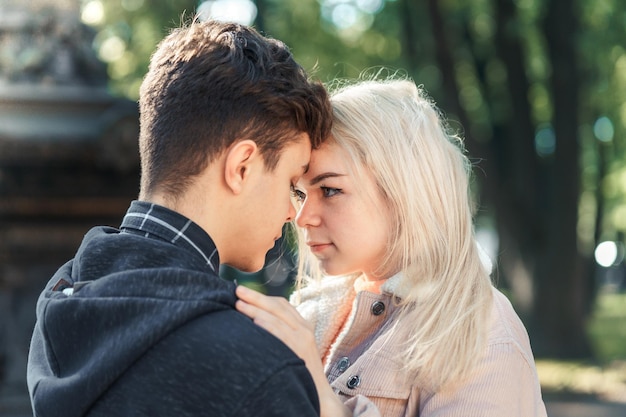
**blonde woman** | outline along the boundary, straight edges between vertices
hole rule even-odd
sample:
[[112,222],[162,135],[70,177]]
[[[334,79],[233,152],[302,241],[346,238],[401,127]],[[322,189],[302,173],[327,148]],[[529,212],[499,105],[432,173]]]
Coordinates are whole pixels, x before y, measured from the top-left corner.
[[363,81],[340,89],[332,95],[334,122],[331,138],[312,154],[309,169],[293,191],[300,205],[296,220],[301,236],[299,277],[307,277],[291,299],[297,310],[280,297],[268,297],[239,286],[237,308],[286,343],[305,361],[317,387],[323,416],[423,416],[538,417],[546,414],[527,332],[506,297],[493,287],[490,279],[491,263],[475,242],[469,184],[471,166],[464,154],[462,140],[447,129],[437,108],[421,88],[406,80]]

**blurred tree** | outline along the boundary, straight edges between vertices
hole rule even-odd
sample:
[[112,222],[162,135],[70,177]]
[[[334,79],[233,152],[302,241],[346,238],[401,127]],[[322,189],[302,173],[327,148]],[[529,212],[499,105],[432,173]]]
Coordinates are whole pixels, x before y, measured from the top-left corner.
[[[626,231],[626,151],[624,132],[626,125],[626,52],[624,48],[626,4],[619,0],[586,1],[556,0],[429,0],[422,2],[407,0],[256,0],[256,28],[288,43],[298,61],[326,83],[338,78],[355,78],[364,72],[375,73],[379,68],[398,69],[424,86],[447,114],[451,125],[463,131],[469,153],[478,166],[475,190],[480,200],[478,219],[479,227],[492,225],[498,237],[499,286],[505,288],[529,328],[537,355],[580,357],[590,354],[584,327],[595,297],[593,250],[601,240],[616,239]],[[99,30],[95,46],[108,63],[112,90],[134,98],[154,46],[170,28],[179,25],[184,10],[189,17],[200,3],[196,1],[86,0],[83,7],[85,20],[100,14],[91,24]]]
[[545,202],[541,220],[542,238],[536,251],[537,266],[533,277],[535,285],[534,316],[533,324],[538,334],[538,352],[546,354],[573,357],[585,356],[590,353],[590,347],[587,343],[584,324],[591,308],[594,292],[592,269],[594,265],[591,252],[584,253],[579,247],[577,234],[578,204],[580,197],[581,181],[579,120],[579,89],[582,82],[577,47],[577,35],[579,28],[579,11],[576,3],[569,0],[550,0],[542,24],[547,46],[547,54],[551,69],[548,86],[551,98],[553,110],[551,121],[554,129],[555,147],[554,157],[548,169],[544,171],[541,180],[548,184],[548,191],[543,197]]
[[82,20],[99,31],[93,44],[100,58],[107,63],[111,89],[113,93],[136,99],[141,81],[147,70],[149,59],[156,45],[170,30],[195,14],[198,4],[197,0],[168,0],[160,1],[138,0],[82,0]]

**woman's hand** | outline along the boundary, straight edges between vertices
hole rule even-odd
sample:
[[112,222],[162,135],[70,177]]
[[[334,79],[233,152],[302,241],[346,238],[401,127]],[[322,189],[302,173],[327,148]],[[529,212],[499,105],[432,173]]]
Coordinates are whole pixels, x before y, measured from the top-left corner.
[[323,371],[323,367],[315,341],[313,330],[310,325],[285,298],[268,296],[242,286],[237,286],[236,293],[239,299],[236,303],[236,309],[251,318],[258,325],[274,335],[295,352],[305,363],[315,383],[320,401],[321,417],[332,416],[350,416],[351,414],[331,388]]
[[311,326],[285,298],[268,296],[243,286],[237,286],[236,293],[239,299],[236,304],[237,310],[253,319],[255,323],[271,333],[292,349],[297,355],[306,362],[321,362],[319,356]]

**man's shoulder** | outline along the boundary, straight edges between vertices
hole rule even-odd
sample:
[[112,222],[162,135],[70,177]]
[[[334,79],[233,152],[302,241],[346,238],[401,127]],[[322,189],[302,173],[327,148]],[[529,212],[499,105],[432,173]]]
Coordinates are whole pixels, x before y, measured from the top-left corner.
[[[182,325],[165,337],[159,340],[124,373],[98,402],[96,415],[122,415],[127,409],[119,410],[125,404],[132,404],[135,410],[133,415],[226,416],[264,416],[295,415],[302,409],[301,415],[316,415],[316,395],[313,382],[303,362],[276,339],[259,328],[235,310],[227,309],[201,315]],[[278,402],[277,408],[271,408],[271,402]]]
[[[252,320],[233,309],[226,309],[205,314],[189,323],[178,331],[180,337],[187,341],[194,340],[199,343],[190,349],[200,349],[200,354],[212,357],[216,355],[224,355],[230,357],[232,361],[236,358],[241,361],[249,361],[254,363],[261,359],[269,366],[274,361],[276,365],[281,364],[298,364],[302,361],[285,344],[265,330],[253,323]],[[204,344],[210,342],[209,346]]]
[[[260,404],[276,400],[287,403],[283,407],[313,410],[316,401],[314,384],[303,362],[284,344],[234,309],[226,309],[201,315],[187,322],[159,341],[148,351],[116,385],[115,390],[119,396],[127,396],[130,391],[140,396],[152,392],[184,393],[185,398],[197,398],[205,415],[208,410],[213,410],[214,415],[253,415],[248,412],[242,414],[235,412],[242,407],[248,409],[255,408],[258,415],[288,415],[284,413],[268,414],[268,410],[259,410]],[[284,384],[290,384],[292,393],[287,394],[278,388]],[[195,404],[187,402],[184,406],[194,408]],[[303,415],[314,415],[309,410]]]

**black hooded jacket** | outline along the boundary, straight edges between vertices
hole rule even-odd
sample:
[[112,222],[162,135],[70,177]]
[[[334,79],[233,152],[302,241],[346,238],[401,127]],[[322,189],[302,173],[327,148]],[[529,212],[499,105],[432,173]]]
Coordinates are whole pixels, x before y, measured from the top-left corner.
[[[303,362],[288,347],[235,310],[234,284],[219,278],[201,257],[182,244],[168,242],[157,234],[130,233],[107,227],[97,227],[87,234],[74,259],[62,266],[48,283],[37,302],[37,320],[30,348],[27,377],[35,417],[122,416],[314,416],[319,414],[319,403],[313,382]],[[167,216],[180,216],[157,206]]]

